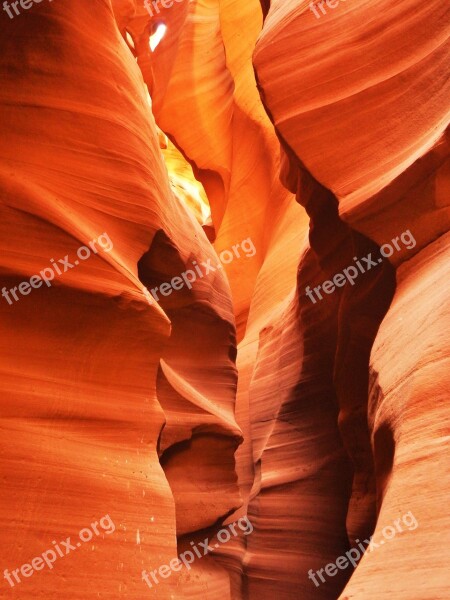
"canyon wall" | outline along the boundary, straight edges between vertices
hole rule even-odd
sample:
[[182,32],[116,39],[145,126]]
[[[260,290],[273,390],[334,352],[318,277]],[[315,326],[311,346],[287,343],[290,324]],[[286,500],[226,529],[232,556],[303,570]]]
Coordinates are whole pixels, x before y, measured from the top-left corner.
[[[448,345],[446,341],[449,222],[448,99],[448,10],[443,3],[377,0],[356,5],[349,0],[316,15],[307,3],[287,1],[186,0],[157,7],[134,0],[62,0],[39,4],[10,20],[5,12],[0,19],[2,136],[0,140],[1,280],[8,294],[0,298],[2,410],[0,419],[2,486],[2,563],[10,572],[107,514],[115,526],[38,573],[2,581],[5,597],[224,599],[369,599],[444,600],[447,588],[444,535],[450,524],[444,507],[448,491]],[[145,581],[142,577],[209,538],[209,555],[195,557],[188,567]],[[357,564],[324,576],[324,567],[371,537],[380,543]],[[409,511],[419,524],[387,541],[382,531]],[[219,531],[247,516],[252,527],[221,544]],[[52,269],[53,279],[22,295],[20,285],[45,269]],[[324,283],[352,266],[356,275],[327,291]],[[190,271],[196,278],[165,291],[164,286]],[[149,47],[163,23],[164,35],[157,46]],[[87,247],[89,258],[76,261],[80,247]]]
[[[141,570],[155,568],[177,555],[177,534],[206,528],[241,504],[233,456],[242,436],[234,417],[236,339],[229,286],[222,272],[199,280],[166,303],[149,300],[144,291],[183,272],[194,261],[219,261],[195,217],[172,195],[144,82],[134,59],[120,33],[108,2],[82,2],[39,6],[10,22],[2,22],[1,48],[2,78],[0,101],[2,110],[1,167],[2,285],[9,290],[56,263],[61,265],[62,275],[19,298],[2,298],[2,432],[2,566],[12,571],[44,551],[108,514],[116,530],[63,557],[53,570],[47,569],[11,586],[3,579],[3,592],[24,597],[113,598],[174,597],[179,572],[158,589],[151,590],[142,580]],[[109,242],[76,266],[77,249],[105,233]],[[65,256],[71,268],[57,261]],[[183,591],[189,597],[189,583]]]
[[[337,597],[343,584],[335,574],[314,591],[305,575],[310,567],[315,571],[374,533],[374,541],[384,540],[374,550],[366,553],[340,598],[445,598],[447,581],[441,565],[441,547],[431,541],[448,527],[448,517],[439,510],[446,488],[438,473],[445,471],[449,413],[442,402],[448,387],[448,346],[435,327],[447,325],[445,259],[448,254],[448,141],[444,134],[448,120],[448,9],[438,2],[420,6],[410,2],[344,3],[316,19],[311,11],[291,3],[273,1],[253,56],[261,96],[291,162],[286,182],[310,216],[309,247],[299,265],[297,299],[303,336],[301,373],[306,375],[291,386],[281,413],[299,418],[304,431],[300,437],[312,453],[311,438],[317,443],[316,458],[323,456],[325,445],[317,440],[325,430],[324,421],[307,420],[308,399],[315,394],[314,409],[322,415],[327,402],[334,405],[339,435],[335,451],[342,445],[349,460],[353,483],[347,487],[343,468],[339,468],[341,490],[336,488],[325,506],[319,504],[331,490],[323,462],[317,460],[307,481],[297,474],[296,486],[318,487],[310,496],[310,519],[301,519],[296,529],[295,570],[286,567],[284,597]],[[365,256],[377,257],[390,252],[389,263],[381,258],[353,284],[312,305],[305,286],[313,287]],[[418,530],[386,543],[380,532],[410,510],[418,522]],[[266,446],[267,471],[272,473],[283,452],[275,427]],[[269,349],[256,365],[267,379],[274,360],[270,345],[279,344],[280,336],[274,333],[264,345]],[[254,587],[262,594],[270,567],[267,561]],[[415,240],[390,251],[384,244],[411,237]],[[291,342],[284,342],[278,352],[280,362],[289,352]],[[319,261],[320,277],[315,280],[310,263]],[[286,538],[280,536],[278,551],[284,552]],[[332,330],[324,331],[324,319],[332,320]],[[279,589],[279,576],[273,578],[273,589]],[[261,494],[254,499],[255,511],[259,508]],[[318,368],[330,353],[323,372]],[[335,536],[344,527],[344,534],[338,542]],[[417,573],[419,582],[410,578],[410,572]],[[255,380],[255,403],[258,398],[258,386]],[[308,323],[315,327],[309,337]],[[332,434],[324,436],[331,445]],[[426,559],[420,551],[427,546]]]

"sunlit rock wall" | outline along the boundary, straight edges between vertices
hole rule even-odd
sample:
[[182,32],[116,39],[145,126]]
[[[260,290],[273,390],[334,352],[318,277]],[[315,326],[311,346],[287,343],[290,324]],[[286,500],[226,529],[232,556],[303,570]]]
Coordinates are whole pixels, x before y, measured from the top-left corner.
[[[445,516],[448,421],[448,364],[446,292],[448,245],[448,9],[436,0],[425,4],[405,0],[313,5],[290,1],[185,0],[153,11],[136,0],[62,0],[39,4],[11,20],[4,11],[0,20],[2,136],[0,140],[1,278],[7,292],[45,268],[102,235],[105,243],[87,260],[16,302],[0,297],[2,337],[1,383],[2,564],[12,570],[108,513],[116,528],[12,588],[4,578],[2,591],[14,597],[228,599],[441,599],[447,590],[441,536],[450,526]],[[420,525],[366,554],[356,569],[345,568],[316,587],[307,572],[322,569],[372,535],[379,540],[385,528],[410,510]],[[391,255],[350,283],[313,302],[307,292],[396,239],[400,244]],[[209,537],[211,554],[149,588],[142,579],[141,570],[151,571]],[[184,272],[207,262],[216,270],[169,294],[148,295]],[[218,528],[248,514],[253,529],[214,549]],[[220,256],[245,240],[250,250],[221,265]],[[167,29],[156,47],[155,32],[163,23]]]
[[[240,504],[233,454],[242,437],[234,418],[236,340],[229,286],[222,272],[200,279],[169,305],[148,301],[143,286],[157,285],[188,269],[191,261],[219,260],[198,223],[171,192],[145,85],[139,69],[118,28],[109,1],[62,2],[38,5],[11,21],[2,13],[0,42],[2,134],[0,143],[1,231],[1,281],[8,291],[66,256],[73,266],[18,300],[1,298],[1,378],[2,384],[1,441],[2,501],[1,566],[12,571],[53,546],[52,540],[76,539],[79,530],[108,514],[116,527],[46,568],[12,587],[2,579],[2,594],[25,598],[174,598],[181,573],[176,573],[159,588],[149,589],[140,576],[143,569],[157,568],[177,555],[177,532],[206,528]],[[104,247],[75,266],[77,249],[104,234]],[[213,454],[205,461],[205,443]]]
[[[448,199],[448,146],[444,134],[448,121],[448,9],[441,4],[402,2],[341,3],[316,16],[306,3],[272,2],[254,53],[254,63],[262,98],[291,161],[285,181],[311,216],[310,243],[313,259],[319,261],[322,273],[315,282],[308,251],[299,266],[297,295],[300,308],[300,326],[306,337],[308,320],[302,325],[302,305],[315,312],[312,345],[320,343],[322,332],[320,312],[336,322],[318,352],[320,362],[331,352],[326,370],[331,387],[321,401],[323,408],[335,397],[340,436],[353,473],[347,509],[336,515],[339,502],[347,502],[344,488],[325,507],[314,505],[315,518],[301,518],[292,559],[300,569],[288,584],[290,569],[274,575],[267,552],[248,557],[255,569],[255,590],[263,595],[268,572],[275,590],[280,585],[285,598],[308,597],[336,598],[343,583],[339,576],[329,577],[317,589],[307,575],[308,568],[322,568],[372,533],[378,541],[383,528],[410,510],[420,524],[416,529],[366,554],[343,592],[341,598],[442,598],[448,583],[440,557],[441,549],[432,540],[448,527],[448,520],[439,508],[446,488],[438,474],[443,468],[449,417],[441,401],[448,388],[448,346],[440,332],[449,322],[445,306],[444,264],[448,257],[446,238],[449,222]],[[383,264],[362,275],[354,287],[347,286],[313,305],[306,296],[306,285],[315,286],[354,263],[353,257],[380,256],[380,248],[408,230],[409,243],[400,245]],[[318,454],[313,476],[322,497],[330,490]],[[296,438],[311,448],[311,440],[324,432],[324,422]],[[266,380],[275,355],[270,350],[256,365]],[[307,379],[310,389],[325,385],[325,373],[318,370]],[[340,526],[346,526],[348,543],[343,535],[340,550],[333,542]],[[309,394],[302,393],[289,415],[302,410]],[[273,463],[288,451],[274,440]],[[279,349],[280,359],[289,352],[289,341]],[[286,537],[279,536],[277,551],[283,552]],[[314,358],[305,356],[303,365],[314,366]],[[426,547],[427,560],[419,558]],[[278,365],[272,370],[278,378]],[[255,511],[261,502],[255,499]]]

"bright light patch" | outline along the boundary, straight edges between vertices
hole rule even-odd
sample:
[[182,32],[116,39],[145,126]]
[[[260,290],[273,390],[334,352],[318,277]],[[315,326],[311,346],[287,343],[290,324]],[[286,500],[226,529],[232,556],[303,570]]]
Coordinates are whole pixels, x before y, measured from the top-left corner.
[[202,184],[196,179],[191,166],[181,153],[164,133],[158,127],[158,134],[160,145],[169,175],[169,179],[172,191],[179,201],[189,208],[200,225],[212,225],[211,214],[208,198]]
[[126,39],[128,43],[128,44],[131,48],[135,49],[134,41],[131,35],[127,30],[126,33]]
[[164,23],[160,23],[157,27],[154,33],[150,36],[149,41],[150,48],[152,52],[153,52],[160,42],[166,33],[167,27]]

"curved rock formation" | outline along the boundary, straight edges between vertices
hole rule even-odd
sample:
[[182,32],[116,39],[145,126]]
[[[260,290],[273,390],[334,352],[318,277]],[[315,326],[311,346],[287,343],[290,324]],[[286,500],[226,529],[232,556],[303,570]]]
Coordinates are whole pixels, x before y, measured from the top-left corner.
[[[0,422],[2,598],[234,600],[351,599],[444,600],[448,587],[445,555],[448,425],[447,279],[449,214],[448,108],[449,14],[444,3],[326,1],[322,2],[207,0],[89,0],[46,2],[24,0],[4,5],[0,19],[0,143],[1,407]],[[178,556],[187,558],[180,569],[173,561]],[[91,529],[89,541],[79,533]]]
[[[97,254],[11,305],[2,297],[2,363],[4,408],[2,412],[2,564],[11,571],[52,547],[52,541],[76,536],[78,531],[108,513],[115,524],[115,533],[73,553],[55,566],[18,582],[4,593],[19,593],[21,598],[42,597],[96,598],[100,595],[141,599],[146,590],[140,572],[176,557],[176,521],[182,520],[181,531],[204,528],[240,504],[232,455],[241,437],[233,413],[236,382],[234,322],[228,285],[222,273],[198,281],[190,294],[178,296],[179,306],[170,311],[157,302],[149,303],[143,285],[152,283],[147,251],[166,238],[178,275],[193,261],[219,260],[199,225],[171,192],[145,87],[134,59],[121,36],[108,3],[41,5],[10,23],[2,21],[1,51],[3,76],[0,97],[4,127],[1,145],[2,225],[2,282],[9,290],[67,255],[73,264],[79,248],[105,231],[113,248]],[[212,431],[221,435],[211,440],[216,449],[215,460],[209,460],[208,480],[222,480],[224,489],[211,490],[195,460]],[[204,515],[202,498],[189,507],[189,518],[182,519],[185,486],[207,486],[204,492],[213,506]],[[185,484],[176,475],[178,462],[186,460],[193,472]],[[170,598],[176,587],[177,574],[157,591],[160,598]],[[173,448],[165,475],[157,453]],[[192,337],[192,327],[202,328],[211,341],[212,353],[204,336]],[[186,425],[171,424],[180,406]],[[189,352],[198,373],[183,361],[183,352]],[[160,379],[164,372],[170,390],[164,393]],[[205,397],[205,384],[218,391]],[[166,262],[162,275],[174,276]],[[190,448],[177,447],[185,439]],[[164,258],[159,245],[158,260]]]

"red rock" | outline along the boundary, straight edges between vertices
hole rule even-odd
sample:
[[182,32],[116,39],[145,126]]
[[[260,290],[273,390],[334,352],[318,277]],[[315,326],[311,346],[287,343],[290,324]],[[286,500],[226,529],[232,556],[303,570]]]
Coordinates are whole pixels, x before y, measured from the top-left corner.
[[[444,3],[341,3],[316,18],[310,8],[288,0],[206,3],[184,0],[150,13],[141,1],[125,0],[61,2],[33,4],[11,20],[4,10],[0,16],[0,156],[1,298],[1,532],[2,597],[170,599],[247,600],[314,598],[429,600],[445,597],[448,586],[445,556],[448,413],[444,398],[449,389],[446,294],[448,251],[448,23]],[[7,578],[59,542],[108,516],[114,526],[29,577],[26,566],[13,590]],[[76,260],[77,250],[101,236],[109,242],[38,290],[22,284],[43,269]],[[356,569],[325,569],[371,535],[378,546],[365,554]],[[192,554],[193,562],[179,571],[168,566],[179,553]],[[353,285],[332,283],[350,264],[357,274]],[[376,257],[373,268],[363,273],[355,266],[367,256]],[[396,240],[398,247],[379,264],[380,249]],[[326,582],[315,587],[308,570],[326,573]],[[248,535],[235,524],[247,514],[253,530]],[[237,533],[223,544],[219,533],[234,524]],[[417,522],[398,530],[399,519],[409,513]],[[323,297],[313,302],[307,292],[320,285]],[[246,239],[255,251],[232,254]],[[193,555],[207,537],[208,556]],[[158,575],[146,585],[141,571]],[[382,537],[397,522],[394,538]]]

